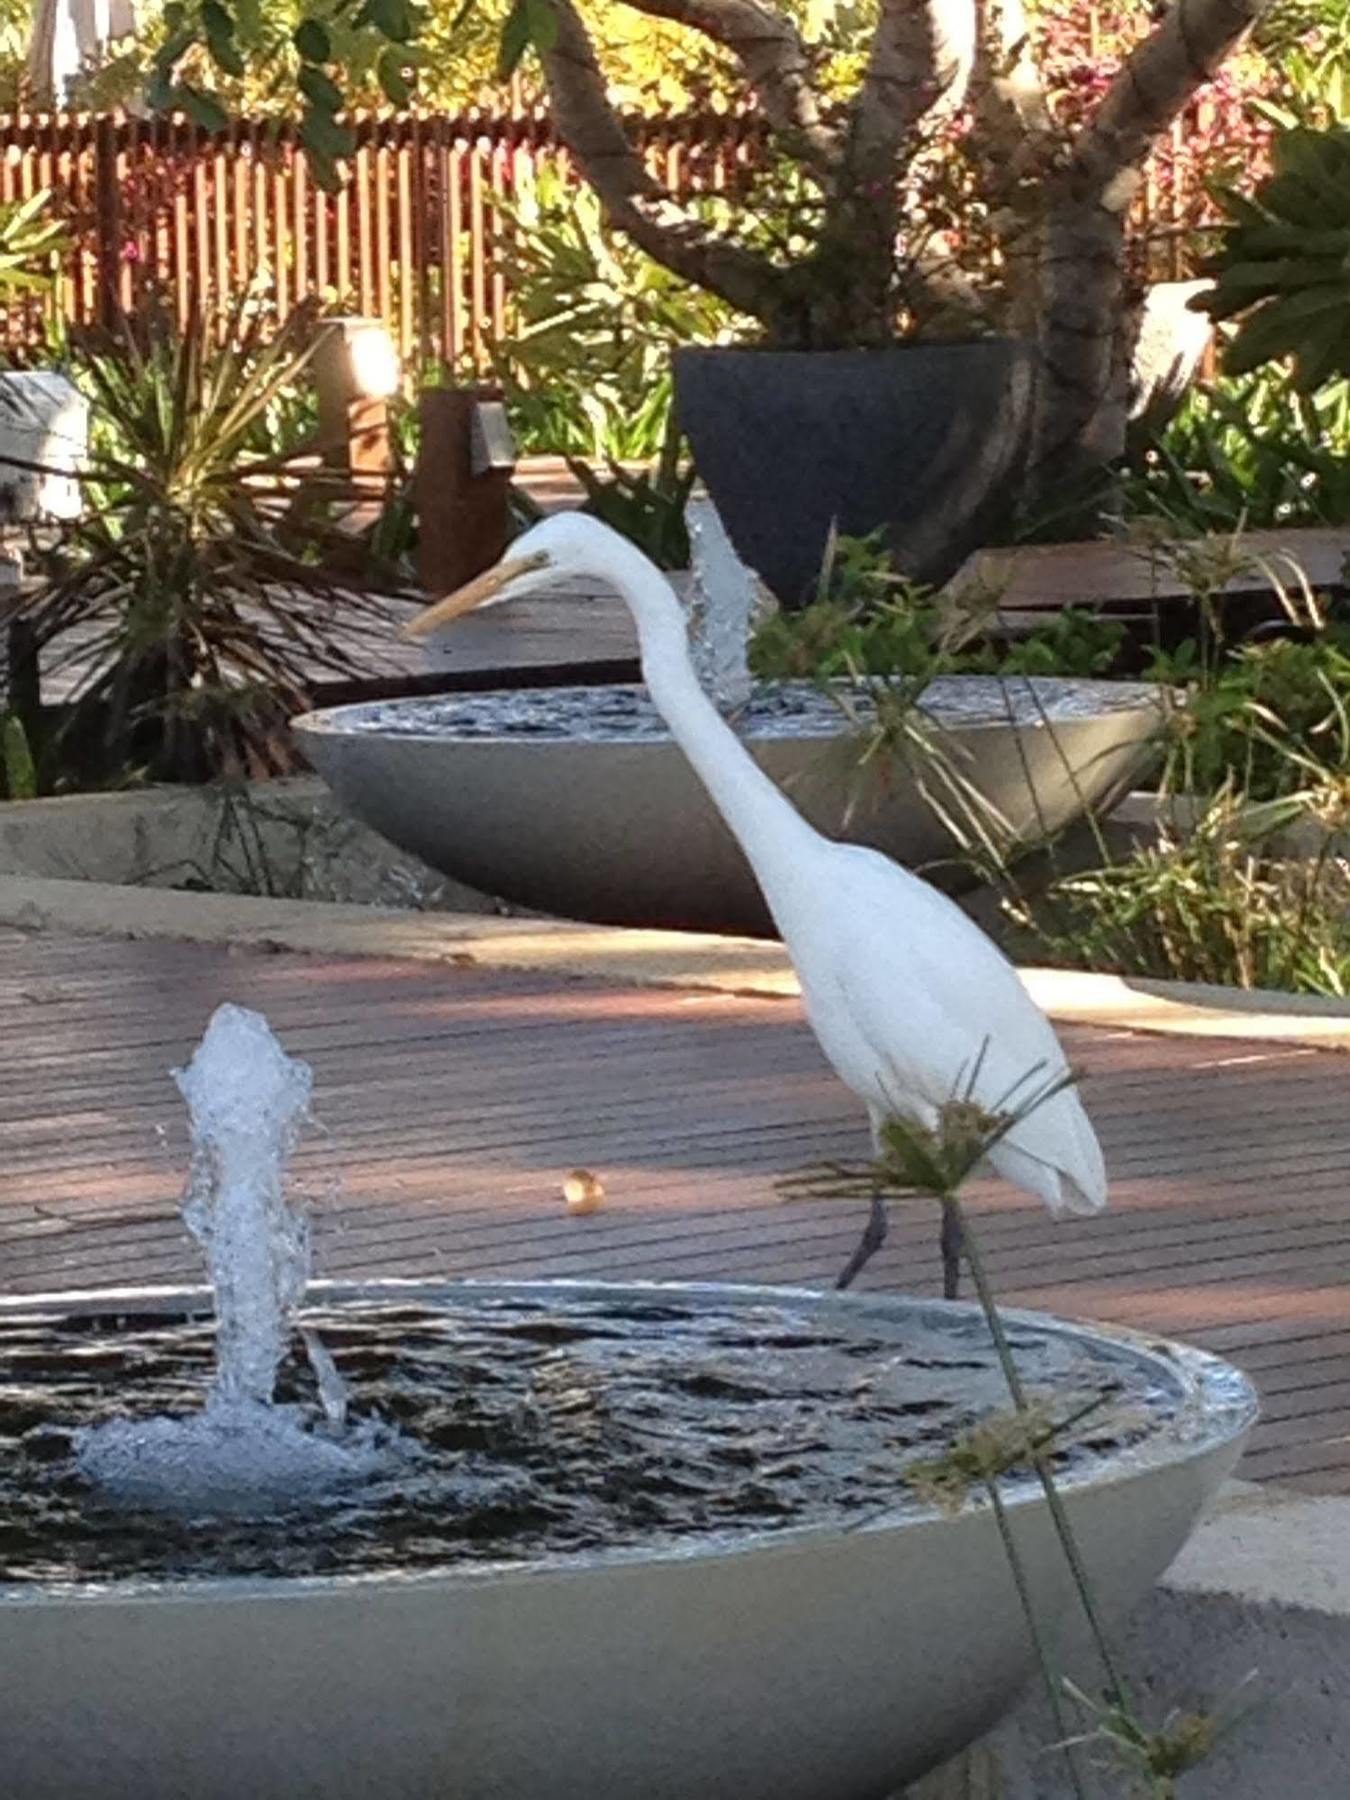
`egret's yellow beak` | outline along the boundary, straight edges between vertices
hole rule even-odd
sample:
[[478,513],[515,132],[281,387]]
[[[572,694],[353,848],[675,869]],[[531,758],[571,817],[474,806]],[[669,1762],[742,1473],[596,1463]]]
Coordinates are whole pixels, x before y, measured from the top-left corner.
[[516,582],[551,567],[551,560],[547,552],[537,551],[527,556],[505,559],[460,589],[432,604],[403,627],[405,637],[420,638],[462,616],[494,598],[504,596]]

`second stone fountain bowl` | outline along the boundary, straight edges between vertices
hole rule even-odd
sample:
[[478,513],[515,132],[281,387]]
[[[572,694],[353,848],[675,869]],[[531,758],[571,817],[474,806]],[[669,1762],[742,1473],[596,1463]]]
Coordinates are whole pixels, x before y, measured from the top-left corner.
[[[582,687],[376,702],[309,713],[293,721],[300,747],[349,812],[444,875],[523,908],[587,922],[767,935],[772,926],[746,859],[640,687]],[[1083,679],[961,676],[934,680],[921,699],[926,743],[878,754],[877,717],[865,695],[830,696],[805,681],[764,684],[733,724],[748,749],[813,826],[828,836],[872,846],[956,893],[975,883],[939,813],[967,808],[1025,849],[1124,793],[1154,753],[1164,703],[1156,685]]]

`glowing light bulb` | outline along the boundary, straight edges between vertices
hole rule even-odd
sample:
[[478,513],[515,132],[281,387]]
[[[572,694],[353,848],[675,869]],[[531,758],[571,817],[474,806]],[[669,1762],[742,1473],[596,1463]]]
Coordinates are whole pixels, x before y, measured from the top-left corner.
[[352,331],[349,340],[350,367],[353,384],[363,396],[373,399],[387,399],[398,393],[402,376],[401,363],[390,333],[381,325],[371,324]]

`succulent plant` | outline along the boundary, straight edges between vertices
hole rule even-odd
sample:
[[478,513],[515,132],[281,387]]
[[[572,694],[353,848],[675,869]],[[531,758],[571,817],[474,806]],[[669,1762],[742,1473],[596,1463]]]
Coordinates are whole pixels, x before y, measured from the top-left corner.
[[1249,200],[1226,189],[1221,195],[1229,220],[1222,246],[1210,265],[1215,288],[1197,302],[1216,319],[1236,319],[1239,326],[1225,359],[1230,373],[1244,373],[1276,358],[1293,358],[1297,388],[1309,394],[1337,376],[1350,374],[1350,128],[1338,125],[1324,130],[1298,126],[1279,133],[1273,147],[1273,173]]

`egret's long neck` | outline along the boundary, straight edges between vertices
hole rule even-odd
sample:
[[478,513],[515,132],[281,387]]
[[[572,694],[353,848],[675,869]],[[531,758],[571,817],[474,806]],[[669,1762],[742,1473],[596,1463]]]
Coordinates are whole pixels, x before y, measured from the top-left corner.
[[612,572],[634,618],[639,640],[643,675],[654,703],[756,871],[771,907],[797,864],[798,851],[817,835],[777,786],[756,763],[702,690],[693,667],[684,615],[672,588],[644,558],[633,556]]

